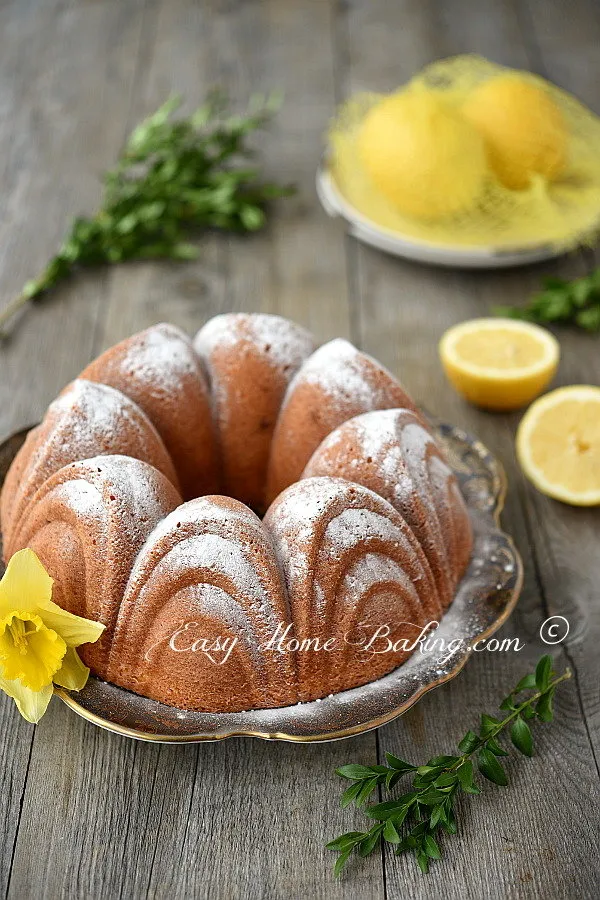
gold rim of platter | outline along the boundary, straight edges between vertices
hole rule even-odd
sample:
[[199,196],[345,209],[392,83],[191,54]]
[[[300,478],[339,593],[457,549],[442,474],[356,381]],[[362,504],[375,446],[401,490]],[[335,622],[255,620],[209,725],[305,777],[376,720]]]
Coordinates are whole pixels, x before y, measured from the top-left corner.
[[[475,546],[469,567],[458,589],[455,599],[442,619],[436,635],[448,640],[458,637],[467,642],[452,659],[442,659],[439,652],[415,653],[402,666],[377,681],[315,701],[277,709],[215,714],[191,712],[163,705],[92,677],[79,695],[56,686],[55,693],[71,709],[86,721],[111,732],[142,741],[160,743],[194,743],[244,737],[300,743],[328,742],[360,735],[388,723],[402,715],[429,691],[453,679],[462,670],[471,654],[467,646],[475,641],[485,641],[507,620],[519,597],[523,579],[522,562],[511,538],[501,530],[500,519],[507,488],[507,480],[502,466],[481,442],[458,428],[429,417],[459,480],[473,523]],[[0,488],[11,463],[30,429],[26,428],[0,443]]]

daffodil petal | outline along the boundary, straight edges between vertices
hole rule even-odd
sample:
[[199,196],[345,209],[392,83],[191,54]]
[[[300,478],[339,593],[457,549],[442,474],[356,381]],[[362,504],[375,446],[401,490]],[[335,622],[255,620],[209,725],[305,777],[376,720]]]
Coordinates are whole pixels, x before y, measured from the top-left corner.
[[53,581],[46,571],[35,553],[27,548],[17,552],[11,557],[4,575],[0,583],[0,618],[4,618],[15,610],[25,613],[35,611],[40,607],[51,601]]
[[60,635],[68,646],[75,647],[85,643],[93,643],[97,641],[105,629],[104,625],[98,622],[74,615],[64,610],[55,603],[51,603],[37,612],[47,627],[52,629]]
[[54,683],[59,685],[69,690],[79,691],[84,687],[88,679],[90,669],[81,661],[74,647],[68,647],[61,667],[55,675],[53,679]]
[[15,681],[6,679],[0,676],[0,689],[14,700],[21,715],[28,721],[35,724],[40,720],[46,711],[53,694],[53,689],[52,684],[46,685],[39,691],[34,691],[22,685],[20,681]]
[[[0,629],[0,663],[3,676],[10,681],[17,680],[35,692],[39,691],[51,682],[56,672],[60,669],[67,647],[63,639],[53,630],[47,628],[39,617],[31,614],[14,613],[4,620]],[[20,641],[20,645],[15,643],[13,635],[15,627],[24,623],[27,629]]]

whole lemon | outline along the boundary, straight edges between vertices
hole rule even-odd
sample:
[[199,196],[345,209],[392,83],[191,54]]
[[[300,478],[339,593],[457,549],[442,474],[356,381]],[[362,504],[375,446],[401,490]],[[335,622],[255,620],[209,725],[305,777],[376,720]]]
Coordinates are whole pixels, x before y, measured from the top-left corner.
[[473,207],[481,190],[486,172],[485,152],[482,139],[474,128],[449,106],[425,90],[410,89],[389,96],[375,105],[365,116],[358,138],[359,159],[371,181],[402,214],[418,218],[436,220]]
[[489,164],[501,182],[510,189],[519,190],[527,187],[534,172],[551,181],[560,175],[565,168],[567,155],[567,129],[560,109],[547,91],[517,74],[507,74],[491,78],[475,90],[463,107],[463,113],[484,138]]

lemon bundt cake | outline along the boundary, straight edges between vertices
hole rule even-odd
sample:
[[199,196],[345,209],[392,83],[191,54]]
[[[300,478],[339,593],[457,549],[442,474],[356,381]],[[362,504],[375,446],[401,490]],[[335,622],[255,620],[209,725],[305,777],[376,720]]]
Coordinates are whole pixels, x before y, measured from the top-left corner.
[[437,621],[451,602],[472,553],[471,524],[459,486],[427,424],[394,376],[346,341],[335,340],[316,350],[309,332],[278,316],[230,314],[211,319],[192,341],[172,325],[156,325],[105,352],[51,404],[41,424],[31,432],[8,473],[0,500],[0,520],[5,560],[22,547],[32,547],[54,580],[54,600],[70,611],[105,623],[102,641],[82,648],[83,659],[97,676],[142,695],[184,709],[217,712],[284,706],[316,699],[372,681],[392,671],[410,655],[410,644],[426,624]]

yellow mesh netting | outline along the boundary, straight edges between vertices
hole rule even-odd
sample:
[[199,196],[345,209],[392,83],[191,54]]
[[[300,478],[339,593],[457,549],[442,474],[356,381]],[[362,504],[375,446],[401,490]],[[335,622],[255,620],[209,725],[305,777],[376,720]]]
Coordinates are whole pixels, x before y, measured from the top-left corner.
[[[367,114],[386,98],[379,94],[358,94],[342,105],[330,129],[331,173],[338,190],[363,216],[387,230],[438,244],[511,247],[551,242],[566,249],[595,239],[600,219],[600,119],[569,94],[530,73],[518,72],[518,78],[544,92],[561,123],[555,145],[545,149],[545,158],[516,190],[513,183],[520,179],[504,172],[500,163],[496,168],[477,115],[471,117],[469,129],[475,126],[486,152],[482,164],[476,148],[467,142],[464,159],[441,185],[426,175],[428,160],[414,168],[421,181],[420,207],[408,203],[402,212],[388,192],[381,191],[364,165],[364,125]],[[514,72],[474,55],[444,59],[425,68],[394,96],[413,95],[440,103],[463,121],[472,108],[479,108],[494,130],[502,120],[480,90],[492,80]],[[518,128],[534,142],[540,135],[538,103],[531,116],[522,112]],[[456,180],[465,178],[463,201],[455,202]],[[438,202],[437,198],[447,189],[451,203]],[[472,173],[483,165],[482,177],[476,179]],[[405,167],[402,171],[410,185],[410,174]],[[423,212],[423,205],[433,213]]]

